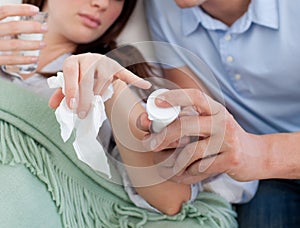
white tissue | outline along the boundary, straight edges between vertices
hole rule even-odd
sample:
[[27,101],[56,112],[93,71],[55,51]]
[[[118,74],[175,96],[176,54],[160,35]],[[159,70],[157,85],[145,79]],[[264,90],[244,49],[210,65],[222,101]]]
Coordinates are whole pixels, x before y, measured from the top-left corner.
[[[105,152],[101,144],[96,139],[98,132],[104,121],[107,117],[106,116],[104,102],[110,98],[113,93],[113,89],[111,84],[102,96],[95,95],[92,102],[90,110],[85,119],[80,119],[73,111],[68,108],[65,97],[55,112],[56,118],[60,126],[61,132],[61,136],[64,142],[68,140],[71,135],[73,130],[75,129],[75,139],[73,143],[73,146],[77,155],[78,159],[89,165],[93,169],[99,171],[105,174],[111,179],[111,175],[109,166]],[[50,88],[62,88],[63,93],[65,93],[64,87],[64,77],[62,72],[58,72],[56,76],[50,77],[47,81]]]

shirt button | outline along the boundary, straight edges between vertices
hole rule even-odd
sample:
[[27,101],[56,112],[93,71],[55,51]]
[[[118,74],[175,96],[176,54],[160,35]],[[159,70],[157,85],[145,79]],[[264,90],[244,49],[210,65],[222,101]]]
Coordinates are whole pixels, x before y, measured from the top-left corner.
[[236,80],[240,80],[241,79],[241,75],[239,74],[235,74],[235,76],[234,76]]
[[232,56],[227,56],[226,61],[229,63],[233,62],[233,60],[234,60]]
[[229,41],[233,38],[232,37],[230,34],[226,34],[228,35],[225,35],[224,39],[227,41]]

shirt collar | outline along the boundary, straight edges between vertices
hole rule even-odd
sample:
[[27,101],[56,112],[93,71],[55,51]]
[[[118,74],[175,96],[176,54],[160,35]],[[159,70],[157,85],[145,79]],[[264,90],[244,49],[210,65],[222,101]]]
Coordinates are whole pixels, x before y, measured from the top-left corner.
[[265,1],[259,0],[251,0],[254,2],[250,5],[252,20],[253,22],[260,25],[274,29],[278,29],[279,27],[279,7],[278,0],[263,0]]
[[49,63],[45,66],[44,67],[41,71],[41,72],[45,73],[50,72],[54,72],[61,71],[62,69],[63,64],[66,58],[72,55],[70,54],[72,53],[66,53],[64,54],[63,54]]
[[[252,0],[246,13],[231,26],[234,30],[242,32],[246,30],[250,27],[251,23],[256,23],[256,24],[274,29],[279,29],[279,19],[278,0]],[[182,9],[181,20],[182,30],[184,35],[187,36],[194,32],[201,23],[204,28],[210,30],[229,30],[228,26],[218,20],[211,17],[207,14],[199,7],[194,7],[190,8]],[[236,26],[238,28],[233,28]]]

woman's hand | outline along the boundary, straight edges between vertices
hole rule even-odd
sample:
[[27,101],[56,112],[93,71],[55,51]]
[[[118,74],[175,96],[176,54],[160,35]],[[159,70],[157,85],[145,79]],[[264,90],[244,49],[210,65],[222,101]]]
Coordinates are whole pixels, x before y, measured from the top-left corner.
[[[260,136],[249,134],[242,129],[223,105],[215,101],[197,89],[185,89],[183,90],[171,90],[160,95],[156,101],[156,104],[161,107],[168,107],[169,105],[185,107],[191,107],[198,112],[198,115],[182,115],[158,134],[153,134],[145,140],[146,147],[150,150],[156,151],[156,162],[160,164],[160,173],[163,177],[177,182],[190,183],[195,183],[202,180],[220,173],[226,173],[236,180],[248,181],[261,176],[260,172],[267,166],[262,151],[267,151],[266,145],[262,141]],[[169,148],[172,143],[176,142],[182,138],[188,136],[195,139],[182,148],[177,148],[171,155],[169,150],[165,152],[164,150]],[[141,114],[139,122],[140,128],[145,130],[151,123]]]
[[39,12],[39,8],[35,6],[27,4],[8,4],[4,5],[0,5],[0,65],[28,64],[35,63],[39,60],[36,56],[22,56],[18,54],[19,51],[30,50],[37,50],[42,49],[46,44],[42,41],[33,41],[21,40],[17,39],[16,35],[23,33],[43,33],[47,32],[47,27],[43,25],[38,22],[30,21],[18,21],[10,20],[10,16],[29,16],[34,15]]
[[76,110],[76,112],[80,118],[85,118],[89,110],[92,99],[94,95],[102,95],[110,84],[112,83],[114,79],[119,79],[127,83],[129,83],[135,86],[143,89],[147,89],[151,87],[151,83],[140,78],[131,72],[124,68],[114,60],[104,55],[88,53],[84,54],[74,55],[66,59],[63,66],[63,70],[65,82],[65,95],[63,95],[61,89],[57,90],[51,98],[49,102],[50,107],[54,108],[58,107],[61,101],[65,96],[70,109]]

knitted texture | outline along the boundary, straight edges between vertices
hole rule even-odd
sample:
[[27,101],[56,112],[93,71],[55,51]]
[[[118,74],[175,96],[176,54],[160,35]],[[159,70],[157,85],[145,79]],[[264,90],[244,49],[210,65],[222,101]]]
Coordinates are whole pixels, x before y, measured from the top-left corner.
[[[235,213],[227,202],[220,197],[212,193],[201,193],[193,204],[189,203],[183,205],[181,212],[174,216],[163,215],[138,208],[130,201],[122,186],[110,182],[78,160],[72,146],[71,142],[64,143],[60,138],[59,127],[55,119],[54,112],[48,108],[46,101],[32,93],[0,79],[0,168],[5,166],[9,167],[24,166],[28,169],[33,177],[46,187],[54,205],[46,205],[42,207],[49,207],[55,205],[63,227],[161,227],[223,227],[227,228],[236,227]],[[5,204],[10,202],[10,197],[15,197],[13,191],[12,194],[6,193],[6,199],[1,202],[1,207],[6,208]],[[0,214],[0,222],[14,217],[15,211],[5,211],[6,217],[2,219]],[[112,166],[112,172],[114,179],[121,178]],[[17,208],[25,213],[31,213],[24,208]],[[31,188],[30,192],[35,195],[35,189]],[[29,188],[32,184],[28,181],[28,186],[23,186]],[[35,219],[41,219],[37,214]],[[0,186],[0,194],[2,193]]]

